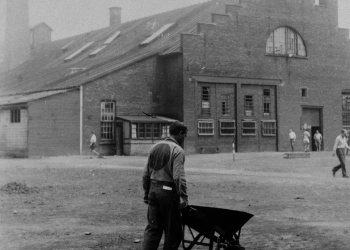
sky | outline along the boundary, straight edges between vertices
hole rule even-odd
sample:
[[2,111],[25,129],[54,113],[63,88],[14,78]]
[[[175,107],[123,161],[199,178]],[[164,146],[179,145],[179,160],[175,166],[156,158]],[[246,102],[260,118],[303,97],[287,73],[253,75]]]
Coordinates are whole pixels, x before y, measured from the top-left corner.
[[[30,26],[37,24],[44,21],[53,29],[52,39],[55,40],[79,34],[109,26],[109,12],[108,8],[115,6],[122,8],[122,22],[126,22],[135,19],[194,4],[209,1],[207,0],[29,0]],[[350,29],[350,0],[338,0],[339,4],[339,27]],[[5,0],[0,0],[0,44],[4,39],[5,13]]]

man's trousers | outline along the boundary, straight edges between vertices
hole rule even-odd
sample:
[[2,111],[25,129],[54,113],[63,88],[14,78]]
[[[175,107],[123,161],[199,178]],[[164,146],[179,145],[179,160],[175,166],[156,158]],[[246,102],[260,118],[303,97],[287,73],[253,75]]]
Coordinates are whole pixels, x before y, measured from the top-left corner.
[[144,234],[144,240],[142,246],[142,250],[156,250],[158,247],[164,230],[165,235],[163,250],[177,250],[181,242],[182,234],[182,228],[180,212],[180,198],[176,192],[175,185],[171,183],[168,183],[152,181],[148,198],[148,209],[147,218],[148,222]]
[[340,168],[342,169],[342,173],[343,177],[346,176],[347,176],[346,169],[345,160],[346,162],[345,153],[345,148],[337,148],[336,150],[336,154],[340,162],[340,164],[332,169],[334,170],[332,171],[337,172]]

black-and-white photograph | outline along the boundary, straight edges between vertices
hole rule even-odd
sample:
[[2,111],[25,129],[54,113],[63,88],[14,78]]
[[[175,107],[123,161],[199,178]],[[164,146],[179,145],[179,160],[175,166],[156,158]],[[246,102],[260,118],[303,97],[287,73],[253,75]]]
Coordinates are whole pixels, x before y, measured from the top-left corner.
[[271,250],[350,250],[350,166],[347,160],[350,154],[350,0],[50,0],[0,0],[0,250]]

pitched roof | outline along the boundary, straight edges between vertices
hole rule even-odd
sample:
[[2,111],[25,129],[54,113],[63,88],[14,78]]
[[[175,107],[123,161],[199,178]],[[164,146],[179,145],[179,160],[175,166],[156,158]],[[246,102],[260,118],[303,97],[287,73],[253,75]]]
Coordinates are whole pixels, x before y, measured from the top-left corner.
[[[120,69],[133,63],[155,55],[162,55],[181,52],[180,38],[182,33],[195,33],[197,30],[197,23],[202,22],[211,23],[211,13],[225,13],[225,6],[222,4],[227,0],[211,0],[211,1],[139,19],[116,26],[109,27],[45,44],[40,46],[32,52],[32,58],[15,69],[0,77],[0,96],[43,91],[65,89],[75,87],[92,81],[100,77]],[[155,40],[145,46],[140,46],[140,43],[166,25],[172,23],[176,24],[166,31]],[[93,57],[89,57],[90,54],[104,44],[113,35],[120,30],[118,37],[108,44]],[[95,42],[86,49],[82,51],[71,60],[63,60],[90,42]],[[77,68],[81,70],[71,75],[71,68]]]

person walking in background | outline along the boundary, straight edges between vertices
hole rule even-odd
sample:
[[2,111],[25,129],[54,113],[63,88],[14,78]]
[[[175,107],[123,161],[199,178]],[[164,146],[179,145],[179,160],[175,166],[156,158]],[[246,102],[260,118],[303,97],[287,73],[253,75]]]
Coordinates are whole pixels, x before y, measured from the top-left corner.
[[342,171],[342,174],[343,178],[349,178],[346,172],[346,167],[345,160],[346,162],[345,154],[345,150],[350,148],[348,145],[346,140],[347,130],[343,129],[341,130],[341,134],[336,137],[335,142],[333,149],[333,158],[335,155],[336,154],[339,160],[340,164],[333,168],[332,171],[334,178],[336,173],[341,167]]
[[[144,232],[144,239],[141,250],[157,250],[163,233],[165,233],[163,250],[173,250],[178,249],[182,238],[181,207],[186,208],[188,205],[187,187],[184,168],[185,156],[182,147],[185,138],[187,134],[187,126],[180,121],[176,121],[171,124],[169,129],[170,137],[154,145],[151,149],[148,157],[148,161],[143,173],[142,182],[144,193],[144,201],[148,206],[147,220],[148,222]],[[180,207],[180,198],[182,202]]]
[[303,133],[303,140],[304,148],[305,152],[308,152],[309,151],[310,139],[310,134],[306,128]]
[[96,136],[92,130],[91,134],[90,143],[90,148],[92,152],[96,154],[99,158],[103,158],[101,154],[100,154],[95,150],[96,146],[96,142],[97,140]]
[[320,131],[316,130],[316,133],[314,135],[314,139],[316,147],[317,152],[318,151],[321,151],[322,138],[322,134],[318,132]]
[[296,135],[292,129],[290,129],[289,134],[289,138],[292,151],[294,151],[294,144],[296,139]]

